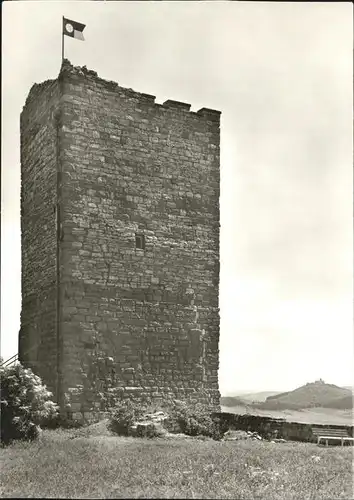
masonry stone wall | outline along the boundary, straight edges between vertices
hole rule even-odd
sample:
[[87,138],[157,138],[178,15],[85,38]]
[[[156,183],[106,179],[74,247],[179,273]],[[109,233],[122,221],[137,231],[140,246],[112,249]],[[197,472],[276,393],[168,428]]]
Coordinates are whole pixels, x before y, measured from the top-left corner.
[[33,87],[21,116],[20,124],[21,136],[21,221],[22,243],[22,297],[21,328],[19,336],[19,360],[42,376],[52,391],[56,392],[56,371],[52,369],[58,364],[56,358],[57,348],[56,323],[56,250],[57,246],[56,223],[56,177],[57,147],[56,119],[59,103],[59,95],[58,82],[54,80]]
[[233,413],[223,412],[217,412],[212,415],[217,418],[222,429],[226,430],[230,429],[257,432],[263,437],[282,438],[290,441],[309,442],[317,442],[317,434],[313,433],[313,426],[317,429],[321,428],[324,430],[329,429],[337,429],[341,430],[346,429],[349,438],[354,436],[354,426],[318,424],[310,424],[287,421],[283,419],[274,418],[256,415],[246,414],[241,415]]
[[[60,391],[56,396],[63,407],[67,394],[73,411],[88,411],[94,407],[105,407],[109,396],[157,400],[169,397],[205,402],[215,407],[219,406],[218,372],[219,311],[218,307],[219,263],[219,157],[220,112],[211,110],[189,111],[190,105],[174,101],[156,104],[154,96],[138,93],[101,79],[94,72],[73,66],[65,60],[57,81],[59,109],[57,119],[52,125],[45,124],[50,135],[47,147],[57,142],[58,153],[56,167],[53,158],[45,164],[50,176],[39,179],[48,199],[56,192],[59,203],[60,225],[58,232],[58,335],[55,354]],[[28,325],[34,323],[45,337],[45,308],[37,302],[37,313],[23,313]],[[31,153],[24,151],[22,163],[42,154],[23,128],[22,134],[31,146]],[[54,263],[43,256],[40,266],[53,277]],[[38,99],[50,115],[50,100],[44,92]],[[47,231],[40,224],[37,237],[43,247]],[[48,234],[55,235],[55,217],[51,215],[52,224],[48,224]],[[46,252],[56,255],[51,239]],[[29,197],[32,189],[30,184],[25,186]],[[27,107],[27,116],[35,112]],[[27,232],[34,238],[34,232],[28,228]],[[60,173],[55,183],[55,170]]]

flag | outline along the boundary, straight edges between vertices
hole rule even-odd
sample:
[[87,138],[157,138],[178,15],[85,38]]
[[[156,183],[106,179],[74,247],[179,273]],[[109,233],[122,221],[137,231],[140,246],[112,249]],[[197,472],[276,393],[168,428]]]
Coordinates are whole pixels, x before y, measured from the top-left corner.
[[67,19],[63,17],[63,34],[77,39],[80,40],[84,41],[83,31],[86,25],[81,23]]

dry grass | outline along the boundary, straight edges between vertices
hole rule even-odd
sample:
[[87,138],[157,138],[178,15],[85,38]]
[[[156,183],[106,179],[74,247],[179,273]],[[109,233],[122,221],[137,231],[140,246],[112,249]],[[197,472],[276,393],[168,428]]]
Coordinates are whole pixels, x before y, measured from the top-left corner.
[[352,476],[352,447],[336,447],[322,448],[314,444],[288,443],[276,444],[256,441],[220,442],[209,440],[144,440],[111,436],[102,424],[80,434],[76,431],[44,431],[39,442],[30,443],[18,443],[0,450],[1,469],[0,497],[116,498],[222,498],[282,500],[345,498],[353,499]]

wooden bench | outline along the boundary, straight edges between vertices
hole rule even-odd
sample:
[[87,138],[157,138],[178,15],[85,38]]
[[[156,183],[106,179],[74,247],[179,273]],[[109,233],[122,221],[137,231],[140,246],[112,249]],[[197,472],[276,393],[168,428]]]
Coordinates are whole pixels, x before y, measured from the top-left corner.
[[317,436],[317,444],[320,444],[321,440],[324,440],[327,447],[329,441],[332,440],[341,441],[341,447],[345,441],[353,442],[354,438],[349,436],[347,430],[344,428],[328,428],[312,427],[312,431],[315,436]]

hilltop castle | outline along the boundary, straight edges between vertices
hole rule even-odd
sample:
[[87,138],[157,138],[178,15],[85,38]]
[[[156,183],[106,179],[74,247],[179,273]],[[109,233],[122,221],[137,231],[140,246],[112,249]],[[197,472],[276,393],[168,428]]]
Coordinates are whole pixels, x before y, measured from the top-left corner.
[[218,302],[219,276],[219,240],[220,112],[205,108],[191,113],[189,104],[170,100],[158,105],[154,96],[136,92],[100,78],[92,71],[72,65],[64,59],[58,78],[32,86],[21,115],[21,160],[22,302],[19,360],[43,378],[63,411],[70,403],[72,412],[83,412],[103,407],[112,395],[127,398],[159,400],[167,396],[185,400],[199,401],[215,407],[219,405],[218,374],[219,313]]

